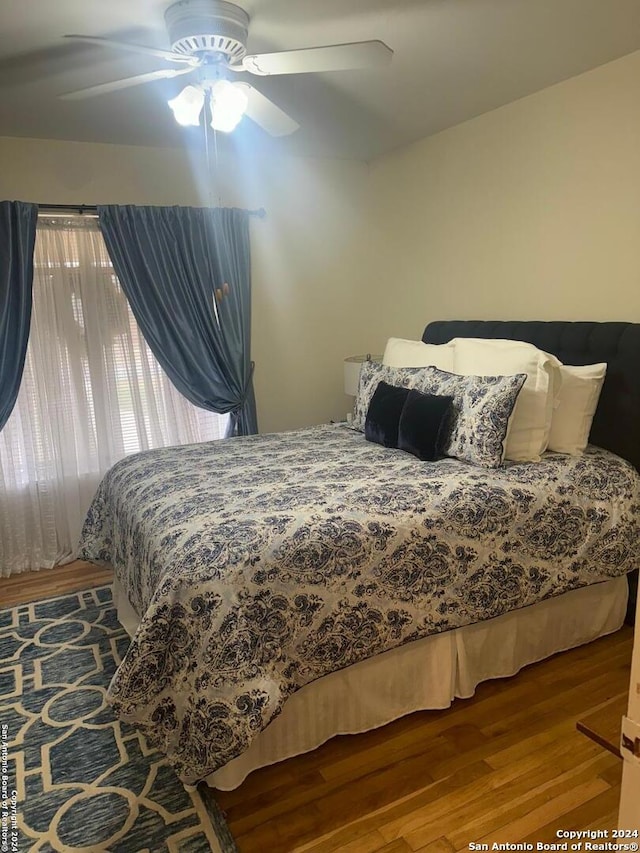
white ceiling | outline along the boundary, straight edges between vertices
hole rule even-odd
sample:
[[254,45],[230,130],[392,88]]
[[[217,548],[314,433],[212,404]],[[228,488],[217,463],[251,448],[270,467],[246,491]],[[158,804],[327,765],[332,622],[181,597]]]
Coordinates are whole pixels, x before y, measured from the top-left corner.
[[[395,51],[391,65],[380,69],[249,79],[299,122],[302,128],[290,138],[274,141],[245,119],[232,143],[289,153],[369,159],[497,107],[640,48],[640,2],[636,0],[238,0],[251,16],[248,47],[251,53],[380,38]],[[169,48],[163,16],[168,0],[0,0],[0,135],[162,146],[180,146],[200,132],[177,127],[165,102],[183,86],[180,80],[162,81],[82,101],[60,101],[57,95],[71,90],[167,66],[163,61],[60,38],[67,32],[95,35]]]

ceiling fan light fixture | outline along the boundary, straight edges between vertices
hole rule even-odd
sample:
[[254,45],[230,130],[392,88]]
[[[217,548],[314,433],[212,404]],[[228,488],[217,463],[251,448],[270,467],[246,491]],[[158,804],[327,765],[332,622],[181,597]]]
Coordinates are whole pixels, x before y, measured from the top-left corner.
[[205,94],[202,88],[191,85],[187,85],[176,98],[168,101],[168,105],[172,110],[175,118],[178,123],[183,126],[198,126],[205,99]]
[[[184,126],[198,126],[203,113],[213,129],[228,133],[233,131],[244,115],[268,134],[277,137],[288,135],[298,130],[300,125],[273,101],[246,82],[231,83],[233,74],[244,73],[265,76],[318,73],[383,66],[391,60],[394,51],[378,39],[247,55],[246,46],[249,33],[250,16],[243,8],[228,0],[173,0],[165,12],[165,20],[171,46],[169,50],[121,41],[101,36],[70,34],[65,37],[104,47],[128,51],[177,63],[178,67],[163,68],[65,93],[59,97],[75,100],[111,93],[143,84],[187,74],[197,74],[194,85],[188,86],[175,98],[168,102],[178,123]],[[211,115],[206,117],[208,101]]]
[[248,105],[248,99],[243,83],[232,83],[227,80],[218,80],[211,89],[210,99],[211,121],[211,127],[215,130],[228,133],[234,130],[244,115]]

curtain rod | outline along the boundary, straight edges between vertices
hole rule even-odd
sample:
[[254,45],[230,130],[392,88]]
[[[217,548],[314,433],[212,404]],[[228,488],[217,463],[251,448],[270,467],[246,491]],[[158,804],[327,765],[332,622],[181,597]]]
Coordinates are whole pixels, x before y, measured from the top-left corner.
[[[38,210],[44,213],[48,211],[63,211],[82,214],[88,213],[93,214],[97,213],[97,205],[75,205],[53,204],[38,204]],[[262,219],[266,217],[266,211],[264,207],[259,209],[247,210],[248,215]]]

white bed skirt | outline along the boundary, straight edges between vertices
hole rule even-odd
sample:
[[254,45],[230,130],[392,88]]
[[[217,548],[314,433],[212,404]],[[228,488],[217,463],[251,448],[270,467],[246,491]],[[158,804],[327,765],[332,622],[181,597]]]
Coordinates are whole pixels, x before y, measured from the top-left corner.
[[[413,642],[324,677],[302,688],[288,699],[281,714],[255,739],[247,751],[208,777],[207,784],[221,790],[233,790],[254,770],[312,750],[336,735],[361,733],[381,726],[414,711],[442,709],[450,706],[454,698],[469,698],[483,680],[514,675],[524,666],[618,630],[624,622],[628,593],[626,576],[577,590],[486,622],[468,626]],[[131,636],[135,631],[139,620],[118,583],[114,581],[114,597],[120,621]]]

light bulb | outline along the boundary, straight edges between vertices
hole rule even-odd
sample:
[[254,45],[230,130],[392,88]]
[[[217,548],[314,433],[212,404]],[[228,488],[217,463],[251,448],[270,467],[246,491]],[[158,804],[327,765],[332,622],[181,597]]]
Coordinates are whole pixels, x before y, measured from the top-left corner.
[[211,127],[215,130],[227,132],[233,131],[240,121],[248,105],[248,99],[242,84],[235,84],[225,80],[220,80],[212,87],[210,104],[211,110]]
[[187,85],[176,98],[168,101],[168,104],[172,110],[176,121],[183,126],[198,125],[201,111],[204,105],[205,94],[202,88],[190,85]]

